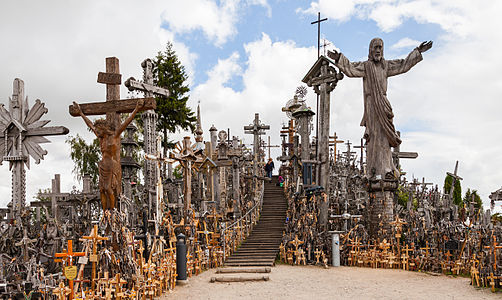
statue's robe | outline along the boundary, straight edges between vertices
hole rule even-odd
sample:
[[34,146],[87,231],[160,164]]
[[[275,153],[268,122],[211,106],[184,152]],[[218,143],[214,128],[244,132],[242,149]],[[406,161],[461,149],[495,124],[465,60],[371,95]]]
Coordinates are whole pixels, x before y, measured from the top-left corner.
[[342,53],[336,65],[347,77],[363,77],[364,107],[364,114],[360,125],[366,127],[364,136],[367,144],[367,175],[381,176],[381,178],[397,177],[399,174],[393,162],[391,148],[399,145],[402,142],[396,132],[393,122],[393,114],[391,105],[386,96],[387,90],[387,81],[388,77],[393,76],[407,72],[415,65],[422,60],[422,55],[416,48],[404,59],[386,60],[376,63],[372,60],[360,62],[350,62]]

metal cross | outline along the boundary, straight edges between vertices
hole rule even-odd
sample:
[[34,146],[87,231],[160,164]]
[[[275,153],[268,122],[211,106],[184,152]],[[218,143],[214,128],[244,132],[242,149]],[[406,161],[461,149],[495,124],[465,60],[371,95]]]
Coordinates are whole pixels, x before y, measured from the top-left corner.
[[320,18],[320,12],[318,12],[318,19],[315,21],[311,22],[312,26],[313,24],[317,24],[318,30],[318,47],[317,45],[318,53],[318,59],[320,56],[320,28],[321,22],[329,20],[327,18],[321,19]]

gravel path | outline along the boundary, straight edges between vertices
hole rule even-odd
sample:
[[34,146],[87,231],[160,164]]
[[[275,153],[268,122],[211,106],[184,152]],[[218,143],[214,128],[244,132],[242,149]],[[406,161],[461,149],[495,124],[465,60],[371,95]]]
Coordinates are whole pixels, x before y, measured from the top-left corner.
[[[502,293],[493,293],[488,289],[480,289],[470,286],[470,279],[466,278],[439,275],[437,276],[423,273],[398,270],[344,267],[324,269],[319,267],[279,265],[272,268],[272,272],[264,275],[269,275],[270,281],[263,282],[210,283],[210,278],[216,276],[229,276],[230,274],[215,274],[215,270],[210,270],[189,279],[189,284],[185,286],[177,286],[174,291],[165,295],[162,299],[313,299],[425,299],[429,300],[438,299],[502,299]],[[238,276],[246,276],[246,274],[238,274]]]

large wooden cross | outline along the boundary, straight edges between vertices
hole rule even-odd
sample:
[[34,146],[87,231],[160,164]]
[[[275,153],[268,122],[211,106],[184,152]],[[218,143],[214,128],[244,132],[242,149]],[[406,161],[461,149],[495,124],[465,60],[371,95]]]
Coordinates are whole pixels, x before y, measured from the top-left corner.
[[[99,102],[79,104],[84,115],[101,115],[106,114],[107,121],[112,121],[116,126],[120,121],[120,113],[131,113],[136,106],[136,104],[139,99],[120,99],[120,93],[121,75],[119,72],[119,60],[115,57],[108,57],[106,60],[106,72],[99,72],[98,75],[97,82],[106,85],[106,102]],[[148,97],[143,99],[145,104],[141,110],[154,109],[156,108],[155,98]],[[69,105],[69,114],[77,118],[79,116],[77,108],[73,105]]]
[[[106,84],[106,102],[85,103],[80,105],[80,110],[84,116],[95,115],[101,115],[106,114],[106,121],[111,125],[114,130],[118,130],[120,123],[120,113],[130,113],[135,111],[138,101],[142,100],[144,104],[139,110],[156,109],[156,103],[154,98],[130,99],[120,100],[120,93],[121,75],[119,72],[119,60],[115,57],[108,57],[106,60],[106,72],[99,72],[97,80],[98,83]],[[71,116],[80,116],[79,108],[74,105],[69,105],[69,112]],[[113,159],[120,162],[120,144],[114,147]],[[112,209],[117,205],[113,200],[108,203],[102,199],[103,207],[105,209]],[[100,191],[103,199],[104,193]],[[114,195],[117,198],[121,195]],[[121,168],[119,163],[117,168]]]

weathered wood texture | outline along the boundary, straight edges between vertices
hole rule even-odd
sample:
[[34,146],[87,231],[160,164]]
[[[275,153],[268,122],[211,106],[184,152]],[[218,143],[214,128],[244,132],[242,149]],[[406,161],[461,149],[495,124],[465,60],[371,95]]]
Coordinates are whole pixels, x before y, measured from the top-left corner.
[[125,86],[131,91],[139,90],[140,91],[149,92],[151,93],[167,97],[171,96],[169,90],[146,83],[138,81],[137,81],[132,77],[131,77],[124,82]]
[[[139,99],[126,99],[122,100],[114,100],[103,102],[86,103],[80,104],[81,109],[84,115],[101,115],[105,113],[111,112],[124,113],[129,113],[133,111],[136,106],[136,104]],[[154,98],[144,98],[144,104],[141,110],[156,109],[156,102]],[[79,115],[76,108],[72,104],[69,107],[69,112],[71,116],[78,117]]]
[[213,277],[211,278],[211,282],[237,282],[256,281],[266,281],[270,280],[269,276],[251,276],[247,277],[239,276],[237,277]]
[[98,75],[97,81],[98,83],[114,85],[120,85],[121,83],[121,74],[109,73],[99,72]]

